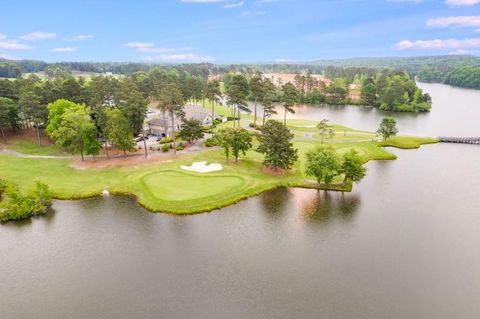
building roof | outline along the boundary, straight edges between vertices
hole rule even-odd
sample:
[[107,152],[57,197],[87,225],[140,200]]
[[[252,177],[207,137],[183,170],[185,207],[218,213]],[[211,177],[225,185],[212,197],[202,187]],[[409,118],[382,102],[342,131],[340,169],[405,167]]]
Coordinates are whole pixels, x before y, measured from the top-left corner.
[[201,121],[199,122],[203,122],[210,114],[207,110],[202,107],[197,105],[189,104],[190,105],[186,105],[184,109],[185,113],[185,118],[187,119],[191,119],[191,118]]
[[[185,114],[184,118],[189,119],[193,118],[203,123],[206,118],[210,116],[210,114],[207,110],[202,107],[197,105],[189,104],[184,107]],[[167,112],[165,121],[162,115],[160,118],[155,118],[148,121],[148,125],[164,128],[170,128],[172,125],[170,116]],[[181,118],[175,117],[175,124],[178,125],[182,122]]]

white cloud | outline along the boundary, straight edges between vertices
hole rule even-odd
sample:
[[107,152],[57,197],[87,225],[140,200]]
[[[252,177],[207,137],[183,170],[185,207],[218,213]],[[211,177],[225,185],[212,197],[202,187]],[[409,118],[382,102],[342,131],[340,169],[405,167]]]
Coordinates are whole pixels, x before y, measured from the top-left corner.
[[2,40],[6,39],[6,35],[2,33],[0,33],[0,40]]
[[241,7],[245,5],[244,1],[240,1],[238,2],[234,2],[228,3],[222,6],[222,8],[228,9]]
[[52,39],[57,37],[56,33],[48,32],[42,32],[38,31],[36,32],[32,32],[26,35],[21,36],[20,38],[24,40],[31,41],[35,41],[47,39]]
[[145,48],[152,48],[154,47],[154,43],[150,42],[131,42],[124,45],[128,46],[126,47],[138,49]]
[[427,26],[430,27],[451,27],[449,26],[458,27],[480,27],[480,16],[453,16],[451,17],[443,17],[432,19],[427,20]]
[[472,55],[478,53],[478,51],[470,50],[458,49],[460,50],[453,51],[448,54],[450,55]]
[[10,41],[0,41],[0,47],[1,49],[20,50],[26,50],[33,49],[33,47],[23,44],[16,42],[18,41],[12,40],[8,40]]
[[145,60],[155,62],[153,61],[166,62],[172,62],[191,63],[208,62],[212,62],[215,60],[213,57],[207,56],[198,55],[193,53],[185,53],[181,54],[164,54],[153,56],[149,56],[145,57]]
[[78,49],[71,47],[60,47],[56,48],[50,49],[50,51],[60,53],[68,53],[76,51]]
[[94,36],[90,34],[80,34],[72,37],[64,37],[63,40],[70,41],[80,41],[89,40],[94,38]]
[[480,3],[480,0],[447,0],[444,2],[448,5],[457,7],[466,6],[472,6],[477,4]]
[[442,40],[438,39],[434,40],[418,40],[414,41],[408,40],[404,40],[397,43],[392,47],[396,50],[417,49],[456,49],[473,48],[480,47],[480,38],[473,38],[471,39],[450,39]]
[[141,52],[158,53],[163,53],[179,51],[188,51],[194,49],[189,47],[181,48],[158,47],[156,47],[154,43],[150,42],[131,42],[124,45],[128,47],[129,47]]
[[275,62],[278,63],[291,63],[296,61],[292,59],[280,58],[281,59],[276,59]]

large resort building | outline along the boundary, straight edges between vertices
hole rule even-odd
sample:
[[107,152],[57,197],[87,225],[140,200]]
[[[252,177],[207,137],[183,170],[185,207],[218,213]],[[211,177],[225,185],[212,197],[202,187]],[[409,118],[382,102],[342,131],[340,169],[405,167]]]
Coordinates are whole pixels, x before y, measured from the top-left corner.
[[[291,73],[264,73],[263,77],[270,80],[275,86],[279,87],[285,85],[286,83],[290,83],[295,84],[296,82],[296,76],[299,74]],[[314,74],[309,75],[314,79],[318,81],[322,82],[327,86],[329,86],[332,82],[330,79],[326,78],[322,75]]]

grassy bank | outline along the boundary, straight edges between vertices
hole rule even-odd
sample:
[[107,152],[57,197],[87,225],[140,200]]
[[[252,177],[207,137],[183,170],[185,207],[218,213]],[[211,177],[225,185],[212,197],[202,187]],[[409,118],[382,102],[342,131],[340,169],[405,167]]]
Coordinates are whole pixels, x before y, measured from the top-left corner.
[[[293,145],[299,149],[299,160],[291,170],[280,176],[266,171],[262,165],[263,155],[250,150],[238,163],[226,160],[221,150],[208,150],[198,153],[178,156],[176,160],[160,163],[154,163],[142,166],[79,170],[72,167],[70,159],[42,159],[20,158],[5,154],[0,154],[0,177],[13,181],[23,189],[28,189],[36,180],[48,184],[56,199],[78,199],[100,195],[104,189],[113,194],[128,194],[136,196],[141,205],[152,211],[186,214],[208,211],[229,205],[243,199],[276,187],[318,187],[313,180],[304,175],[305,153],[320,144],[318,138],[312,137],[310,139],[296,138]],[[340,154],[355,148],[362,156],[365,162],[372,160],[391,160],[397,158],[382,147],[385,144],[370,140],[373,133],[356,131],[348,128],[340,127],[344,132],[361,134],[350,136],[348,141],[339,136],[328,141]],[[189,165],[197,161],[221,163],[225,169],[219,172],[204,174],[189,172],[180,169],[180,165]],[[422,144],[436,142],[432,139],[423,139],[412,137],[399,137],[391,140],[389,146],[404,148],[415,148]],[[343,189],[338,178],[332,188],[337,190],[350,190],[350,185]],[[308,126],[309,122],[291,121],[290,126]],[[369,134],[365,139],[365,134]]]

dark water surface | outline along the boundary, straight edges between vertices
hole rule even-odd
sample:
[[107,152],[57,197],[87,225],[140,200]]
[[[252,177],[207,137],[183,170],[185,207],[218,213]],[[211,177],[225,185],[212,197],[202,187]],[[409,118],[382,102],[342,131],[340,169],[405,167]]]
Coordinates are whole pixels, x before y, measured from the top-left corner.
[[327,318],[381,319],[388,318],[480,319],[480,146],[442,144],[426,146],[418,150],[392,150],[400,157],[395,161],[368,163],[369,175],[351,194],[329,193],[298,189],[278,189],[213,213],[183,217],[149,213],[137,206],[132,199],[120,197],[99,198],[85,201],[56,201],[49,216],[24,222],[3,224],[0,228],[0,319],[35,318]]

